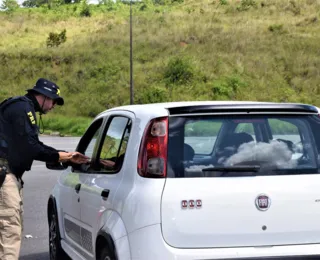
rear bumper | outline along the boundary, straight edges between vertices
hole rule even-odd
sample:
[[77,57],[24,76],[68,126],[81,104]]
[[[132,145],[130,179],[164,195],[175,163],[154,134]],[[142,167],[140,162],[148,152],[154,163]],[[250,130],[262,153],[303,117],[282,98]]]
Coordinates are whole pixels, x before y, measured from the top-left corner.
[[267,260],[308,259],[320,259],[320,244],[304,245],[277,246],[269,247],[245,247],[239,248],[189,249],[175,248],[169,245],[164,241],[161,230],[161,225],[157,224],[140,229],[129,234],[129,241],[132,260],[148,260],[152,259],[155,260],[189,260],[198,259],[196,260],[205,259],[229,259],[250,260],[263,259]]

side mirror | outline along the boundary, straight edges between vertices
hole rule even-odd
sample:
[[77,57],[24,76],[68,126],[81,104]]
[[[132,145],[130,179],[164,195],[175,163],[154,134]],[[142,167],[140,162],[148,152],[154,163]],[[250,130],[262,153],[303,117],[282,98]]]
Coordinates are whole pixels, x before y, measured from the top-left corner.
[[50,169],[51,170],[63,170],[67,168],[69,166],[68,163],[52,162],[46,162],[46,168]]
[[90,165],[91,164],[72,164],[72,171],[85,173],[89,172],[90,168],[91,168]]

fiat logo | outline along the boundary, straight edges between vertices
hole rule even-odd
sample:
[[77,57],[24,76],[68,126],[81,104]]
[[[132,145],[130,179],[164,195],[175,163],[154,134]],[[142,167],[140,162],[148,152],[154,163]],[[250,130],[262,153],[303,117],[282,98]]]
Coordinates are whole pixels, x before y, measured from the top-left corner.
[[268,196],[264,194],[260,194],[257,198],[256,197],[255,204],[258,210],[263,211],[264,211],[268,210],[271,204],[271,201],[269,197]]

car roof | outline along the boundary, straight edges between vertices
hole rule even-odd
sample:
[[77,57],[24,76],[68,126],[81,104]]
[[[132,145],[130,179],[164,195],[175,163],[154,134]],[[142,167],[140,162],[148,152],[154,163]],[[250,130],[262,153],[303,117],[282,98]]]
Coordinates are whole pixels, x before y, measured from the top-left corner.
[[179,102],[171,102],[157,103],[141,104],[120,106],[116,107],[103,111],[100,115],[111,111],[128,111],[132,112],[137,115],[144,115],[148,114],[150,116],[166,116],[170,114],[176,114],[183,113],[187,111],[201,109],[214,109],[218,108],[231,109],[237,108],[246,109],[260,109],[260,110],[264,108],[268,109],[272,108],[277,109],[284,109],[287,111],[296,111],[300,110],[306,112],[314,113],[318,113],[319,109],[316,107],[311,105],[296,103],[265,102],[249,101],[181,101]]

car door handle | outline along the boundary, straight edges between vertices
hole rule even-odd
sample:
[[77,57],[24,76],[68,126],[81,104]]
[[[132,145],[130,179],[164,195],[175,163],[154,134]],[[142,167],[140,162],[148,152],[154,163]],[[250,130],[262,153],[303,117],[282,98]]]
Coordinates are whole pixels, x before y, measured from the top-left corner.
[[79,182],[75,187],[76,194],[77,193],[79,193],[81,186],[81,185]]
[[110,190],[108,189],[104,189],[103,191],[102,189],[101,195],[104,200],[107,200],[109,195]]

